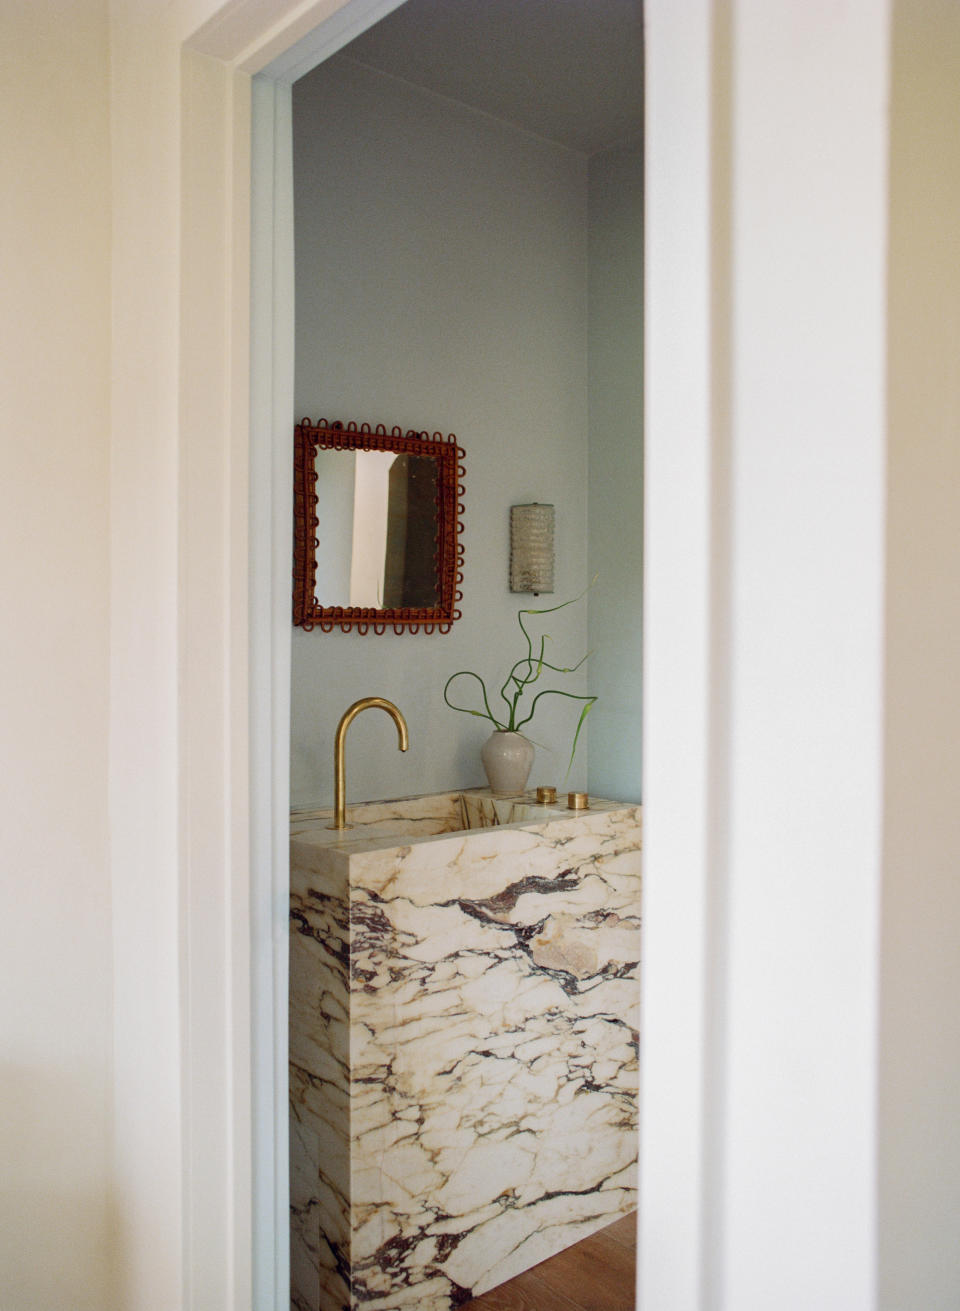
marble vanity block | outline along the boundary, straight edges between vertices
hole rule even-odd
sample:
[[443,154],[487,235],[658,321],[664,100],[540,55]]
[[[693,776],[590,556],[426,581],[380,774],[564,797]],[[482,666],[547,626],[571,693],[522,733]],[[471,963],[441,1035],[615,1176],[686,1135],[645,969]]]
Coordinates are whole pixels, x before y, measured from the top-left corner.
[[292,1263],[292,1306],[298,1311],[449,1311],[615,1220],[636,1207],[641,815],[638,806],[594,800],[583,813],[533,804],[533,794],[506,801],[481,790],[348,808],[349,831],[330,831],[330,811],[296,812],[292,819],[290,1026]]

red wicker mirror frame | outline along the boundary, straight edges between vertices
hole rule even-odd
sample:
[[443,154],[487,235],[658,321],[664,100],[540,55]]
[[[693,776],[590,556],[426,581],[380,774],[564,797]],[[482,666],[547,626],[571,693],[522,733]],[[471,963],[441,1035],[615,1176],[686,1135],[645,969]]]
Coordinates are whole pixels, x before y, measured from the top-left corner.
[[[448,633],[454,621],[462,615],[456,604],[462,600],[463,558],[462,534],[464,455],[454,436],[362,424],[321,419],[315,424],[307,417],[295,426],[294,499],[293,623],[306,629],[355,631],[359,633]],[[318,535],[317,452],[323,450],[394,452],[401,455],[424,456],[436,461],[437,487],[435,552],[438,604],[434,607],[379,609],[322,605],[316,594]]]

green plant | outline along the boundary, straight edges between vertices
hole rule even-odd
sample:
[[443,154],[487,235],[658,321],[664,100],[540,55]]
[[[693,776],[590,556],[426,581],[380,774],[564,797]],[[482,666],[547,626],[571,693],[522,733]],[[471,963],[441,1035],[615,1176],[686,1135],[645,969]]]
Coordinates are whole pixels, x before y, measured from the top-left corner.
[[[500,689],[499,695],[506,709],[498,718],[491,708],[485,680],[472,670],[459,670],[448,678],[443,691],[444,701],[453,709],[476,717],[488,719],[497,731],[518,731],[532,720],[538,702],[545,697],[558,696],[584,703],[575,729],[567,772],[572,764],[581,730],[588,714],[597,699],[596,695],[571,693],[560,688],[545,687],[533,694],[525,713],[522,704],[525,694],[529,694],[546,670],[561,674],[571,674],[580,669],[588,658],[589,652],[573,666],[565,667],[546,660],[546,645],[550,638],[544,633],[539,640],[539,648],[535,654],[534,639],[524,622],[524,616],[546,615],[563,609],[581,599],[585,592],[555,606],[542,609],[523,608],[518,611],[517,620],[527,646],[527,654],[514,663]],[[455,704],[448,695],[451,684],[460,677],[472,678],[480,685],[483,710]]]

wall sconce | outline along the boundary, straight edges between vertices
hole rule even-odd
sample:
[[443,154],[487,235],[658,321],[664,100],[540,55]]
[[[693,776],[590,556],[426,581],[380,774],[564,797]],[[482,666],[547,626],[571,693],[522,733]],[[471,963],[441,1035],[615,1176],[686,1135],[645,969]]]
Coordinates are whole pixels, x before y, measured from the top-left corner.
[[512,506],[510,513],[511,544],[510,555],[510,592],[552,593],[554,589],[554,505],[534,503]]

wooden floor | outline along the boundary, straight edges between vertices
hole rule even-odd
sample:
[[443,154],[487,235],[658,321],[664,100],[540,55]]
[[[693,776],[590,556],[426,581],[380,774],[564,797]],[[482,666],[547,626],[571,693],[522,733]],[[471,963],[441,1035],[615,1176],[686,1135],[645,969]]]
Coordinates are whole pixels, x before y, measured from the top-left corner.
[[465,1305],[462,1311],[635,1311],[636,1214],[631,1214]]

